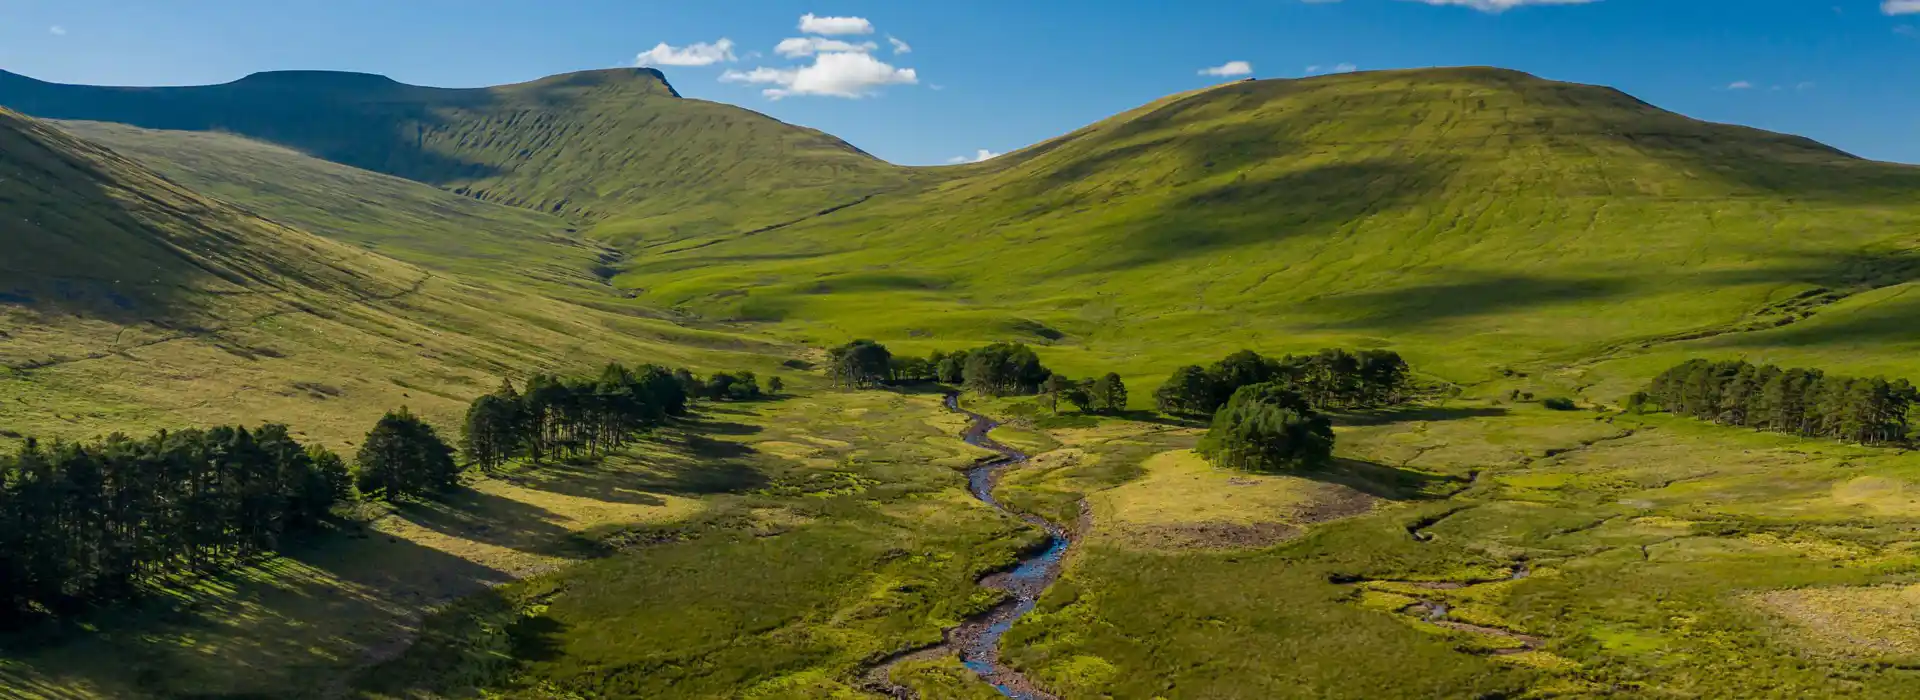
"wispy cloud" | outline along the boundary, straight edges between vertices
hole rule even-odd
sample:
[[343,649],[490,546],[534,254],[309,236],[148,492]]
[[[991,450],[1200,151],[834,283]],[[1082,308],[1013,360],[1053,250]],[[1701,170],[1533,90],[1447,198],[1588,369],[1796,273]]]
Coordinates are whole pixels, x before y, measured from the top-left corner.
[[65,36],[68,34],[68,30],[62,26],[54,25],[49,28],[49,34],[56,36]]
[[663,42],[648,51],[640,53],[635,60],[635,65],[642,66],[662,65],[667,66],[706,66],[721,62],[733,62],[737,59],[733,52],[734,43],[730,39],[722,38],[712,43],[697,43],[682,47],[675,47]]
[[908,43],[895,37],[889,36],[887,39],[891,45],[895,55],[910,53],[913,49]]
[[1236,76],[1249,75],[1254,71],[1249,61],[1239,60],[1234,60],[1221,65],[1201,69],[1197,74],[1209,76]]
[[775,48],[775,53],[789,58],[829,52],[869,52],[877,49],[878,45],[873,42],[852,43],[840,40],[820,37],[797,37],[782,40]]
[[797,28],[804,33],[827,35],[871,34],[874,30],[872,23],[867,19],[860,17],[820,17],[810,13],[802,16]]
[[982,162],[1003,155],[1000,153],[993,152],[987,149],[978,149],[974,155],[970,156],[959,156],[951,158],[947,161],[950,164],[973,163]]
[[1884,13],[1890,15],[1920,14],[1920,0],[1883,0],[1881,8]]
[[1727,85],[1725,89],[1730,90],[1745,90],[1753,88],[1755,86],[1749,81],[1742,80],[1733,82]]
[[919,83],[916,71],[910,68],[898,68],[878,60],[866,53],[842,52],[818,54],[811,65],[794,68],[756,68],[750,71],[729,71],[721,76],[722,81],[775,86],[763,90],[764,95],[773,99],[806,95],[857,98],[869,96],[882,86]]
[[[1490,13],[1500,13],[1517,7],[1535,5],[1564,5],[1587,4],[1601,0],[1412,0],[1430,5],[1447,6],[1463,6]],[[1887,2],[1901,2],[1920,3],[1920,0],[1887,0]]]

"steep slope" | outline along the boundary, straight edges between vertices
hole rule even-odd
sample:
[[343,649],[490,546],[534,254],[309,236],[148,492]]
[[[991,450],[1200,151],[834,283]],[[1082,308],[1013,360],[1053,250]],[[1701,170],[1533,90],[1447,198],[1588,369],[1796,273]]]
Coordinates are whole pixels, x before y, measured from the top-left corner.
[[450,427],[470,397],[533,370],[589,366],[612,359],[709,366],[774,366],[766,343],[555,299],[525,285],[432,272],[253,215],[220,200],[204,197],[122,156],[15,113],[0,110],[0,222],[0,334],[0,440],[28,435],[71,437],[234,422],[283,421],[318,440],[344,446],[387,410],[404,405]]
[[153,130],[105,122],[57,122],[59,128],[132,158],[177,182],[270,219],[441,272],[536,285],[558,292],[575,292],[587,297],[614,298],[597,270],[616,255],[612,251],[581,240],[571,223],[552,215],[466,198],[420,183],[318,159],[289,149],[227,133]]
[[1148,375],[1237,347],[1304,348],[1324,343],[1399,346],[1456,380],[1484,379],[1503,365],[1585,356],[1624,342],[1736,325],[1769,305],[1821,287],[1849,292],[1906,281],[1919,270],[1908,258],[1920,212],[1908,194],[1920,187],[1920,169],[1861,160],[1805,139],[1687,119],[1607,88],[1561,83],[1496,69],[1431,69],[1236,83],[1175,96],[1006,157],[956,170],[953,180],[783,229],[780,236],[732,237],[668,248],[621,279],[663,304],[686,305],[716,316],[775,321],[798,337],[869,336],[944,345],[1013,335],[1058,344],[1075,372],[1117,365]]
[[899,185],[905,174],[837,139],[733,106],[681,98],[659,72],[649,69],[612,69],[562,75],[522,84],[480,89],[445,89],[404,85],[380,76],[316,71],[263,72],[224,85],[168,88],[118,88],[52,84],[0,71],[0,104],[38,117],[116,122],[156,129],[230,132],[290,147],[320,158],[435,185],[490,201],[603,223],[606,237],[623,240],[751,229],[787,221]]

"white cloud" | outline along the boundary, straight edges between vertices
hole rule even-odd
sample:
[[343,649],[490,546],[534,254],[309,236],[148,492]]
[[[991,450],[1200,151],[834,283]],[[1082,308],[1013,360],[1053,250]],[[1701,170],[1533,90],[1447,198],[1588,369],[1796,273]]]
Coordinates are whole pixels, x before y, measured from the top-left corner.
[[891,45],[895,55],[910,53],[913,49],[908,43],[892,36],[888,36],[887,39]]
[[1251,64],[1247,61],[1235,60],[1216,66],[1201,69],[1197,74],[1209,76],[1235,76],[1250,75],[1253,71]]
[[1920,36],[1920,31],[1911,25],[1902,25],[1895,27],[1893,31],[1898,34],[1911,37],[1916,36]]
[[830,52],[870,52],[877,49],[878,45],[872,41],[856,44],[834,39],[818,37],[797,37],[782,40],[774,49],[777,54],[790,58]]
[[874,30],[871,21],[860,17],[820,17],[809,13],[801,17],[798,28],[801,32],[824,35],[871,34]]
[[[1518,7],[1532,5],[1561,5],[1586,4],[1601,1],[1599,0],[1413,0],[1431,5],[1452,6],[1463,6],[1486,12],[1497,13]],[[1907,2],[1920,3],[1920,0],[1887,0],[1887,2]]]
[[1736,81],[1726,86],[1726,90],[1744,90],[1754,88],[1753,84],[1749,81],[1742,80],[1740,81]]
[[976,153],[972,156],[960,156],[952,158],[947,161],[950,164],[973,163],[982,162],[1003,155],[1000,153],[996,153],[986,149],[978,149]]
[[1803,91],[1812,89],[1816,87],[1816,83],[1812,82],[1799,82],[1794,89]]
[[811,95],[853,98],[866,97],[883,85],[918,84],[916,70],[909,68],[898,68],[878,60],[865,53],[838,52],[817,54],[814,64],[791,69],[757,68],[750,71],[729,71],[721,76],[721,81],[778,86],[764,89],[762,93],[773,100],[798,95]]
[[737,59],[733,52],[734,43],[730,39],[723,38],[711,43],[697,43],[682,47],[675,47],[663,42],[636,57],[635,65],[642,66],[660,65],[671,66],[705,66],[720,62],[733,62]]
[[69,32],[62,26],[56,25],[49,28],[49,34],[56,36],[66,36]]
[[1888,15],[1920,14],[1920,0],[1882,0],[1882,11]]

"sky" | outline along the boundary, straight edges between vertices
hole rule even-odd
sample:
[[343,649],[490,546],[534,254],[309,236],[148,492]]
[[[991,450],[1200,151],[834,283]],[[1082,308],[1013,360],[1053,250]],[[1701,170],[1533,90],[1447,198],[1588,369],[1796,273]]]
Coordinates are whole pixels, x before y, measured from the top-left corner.
[[55,82],[125,85],[187,85],[225,82],[264,70],[329,69],[378,73],[412,84],[467,88],[519,82],[571,71],[645,64],[660,69],[684,96],[730,103],[832,133],[888,161],[919,165],[974,160],[1031,145],[1169,94],[1241,77],[1296,78],[1328,72],[1456,65],[1494,65],[1555,79],[1609,85],[1688,116],[1805,135],[1865,157],[1920,164],[1920,0],[1221,0],[1186,2],[1131,0],[741,0],[167,0],[0,0],[0,68]]

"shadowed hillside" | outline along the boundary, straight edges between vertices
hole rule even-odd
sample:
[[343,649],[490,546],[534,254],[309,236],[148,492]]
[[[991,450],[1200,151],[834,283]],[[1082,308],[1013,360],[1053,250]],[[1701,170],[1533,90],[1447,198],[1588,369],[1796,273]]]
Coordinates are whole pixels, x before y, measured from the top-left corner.
[[287,146],[328,160],[436,185],[489,201],[600,222],[605,237],[657,239],[706,232],[745,230],[780,223],[893,187],[905,177],[900,171],[833,137],[732,106],[680,98],[659,72],[649,69],[612,69],[562,75],[522,84],[480,89],[445,89],[404,85],[380,76],[319,71],[262,72],[228,84],[198,87],[124,88],[58,85],[0,71],[0,104],[43,118],[111,121],[155,129],[229,132]]

